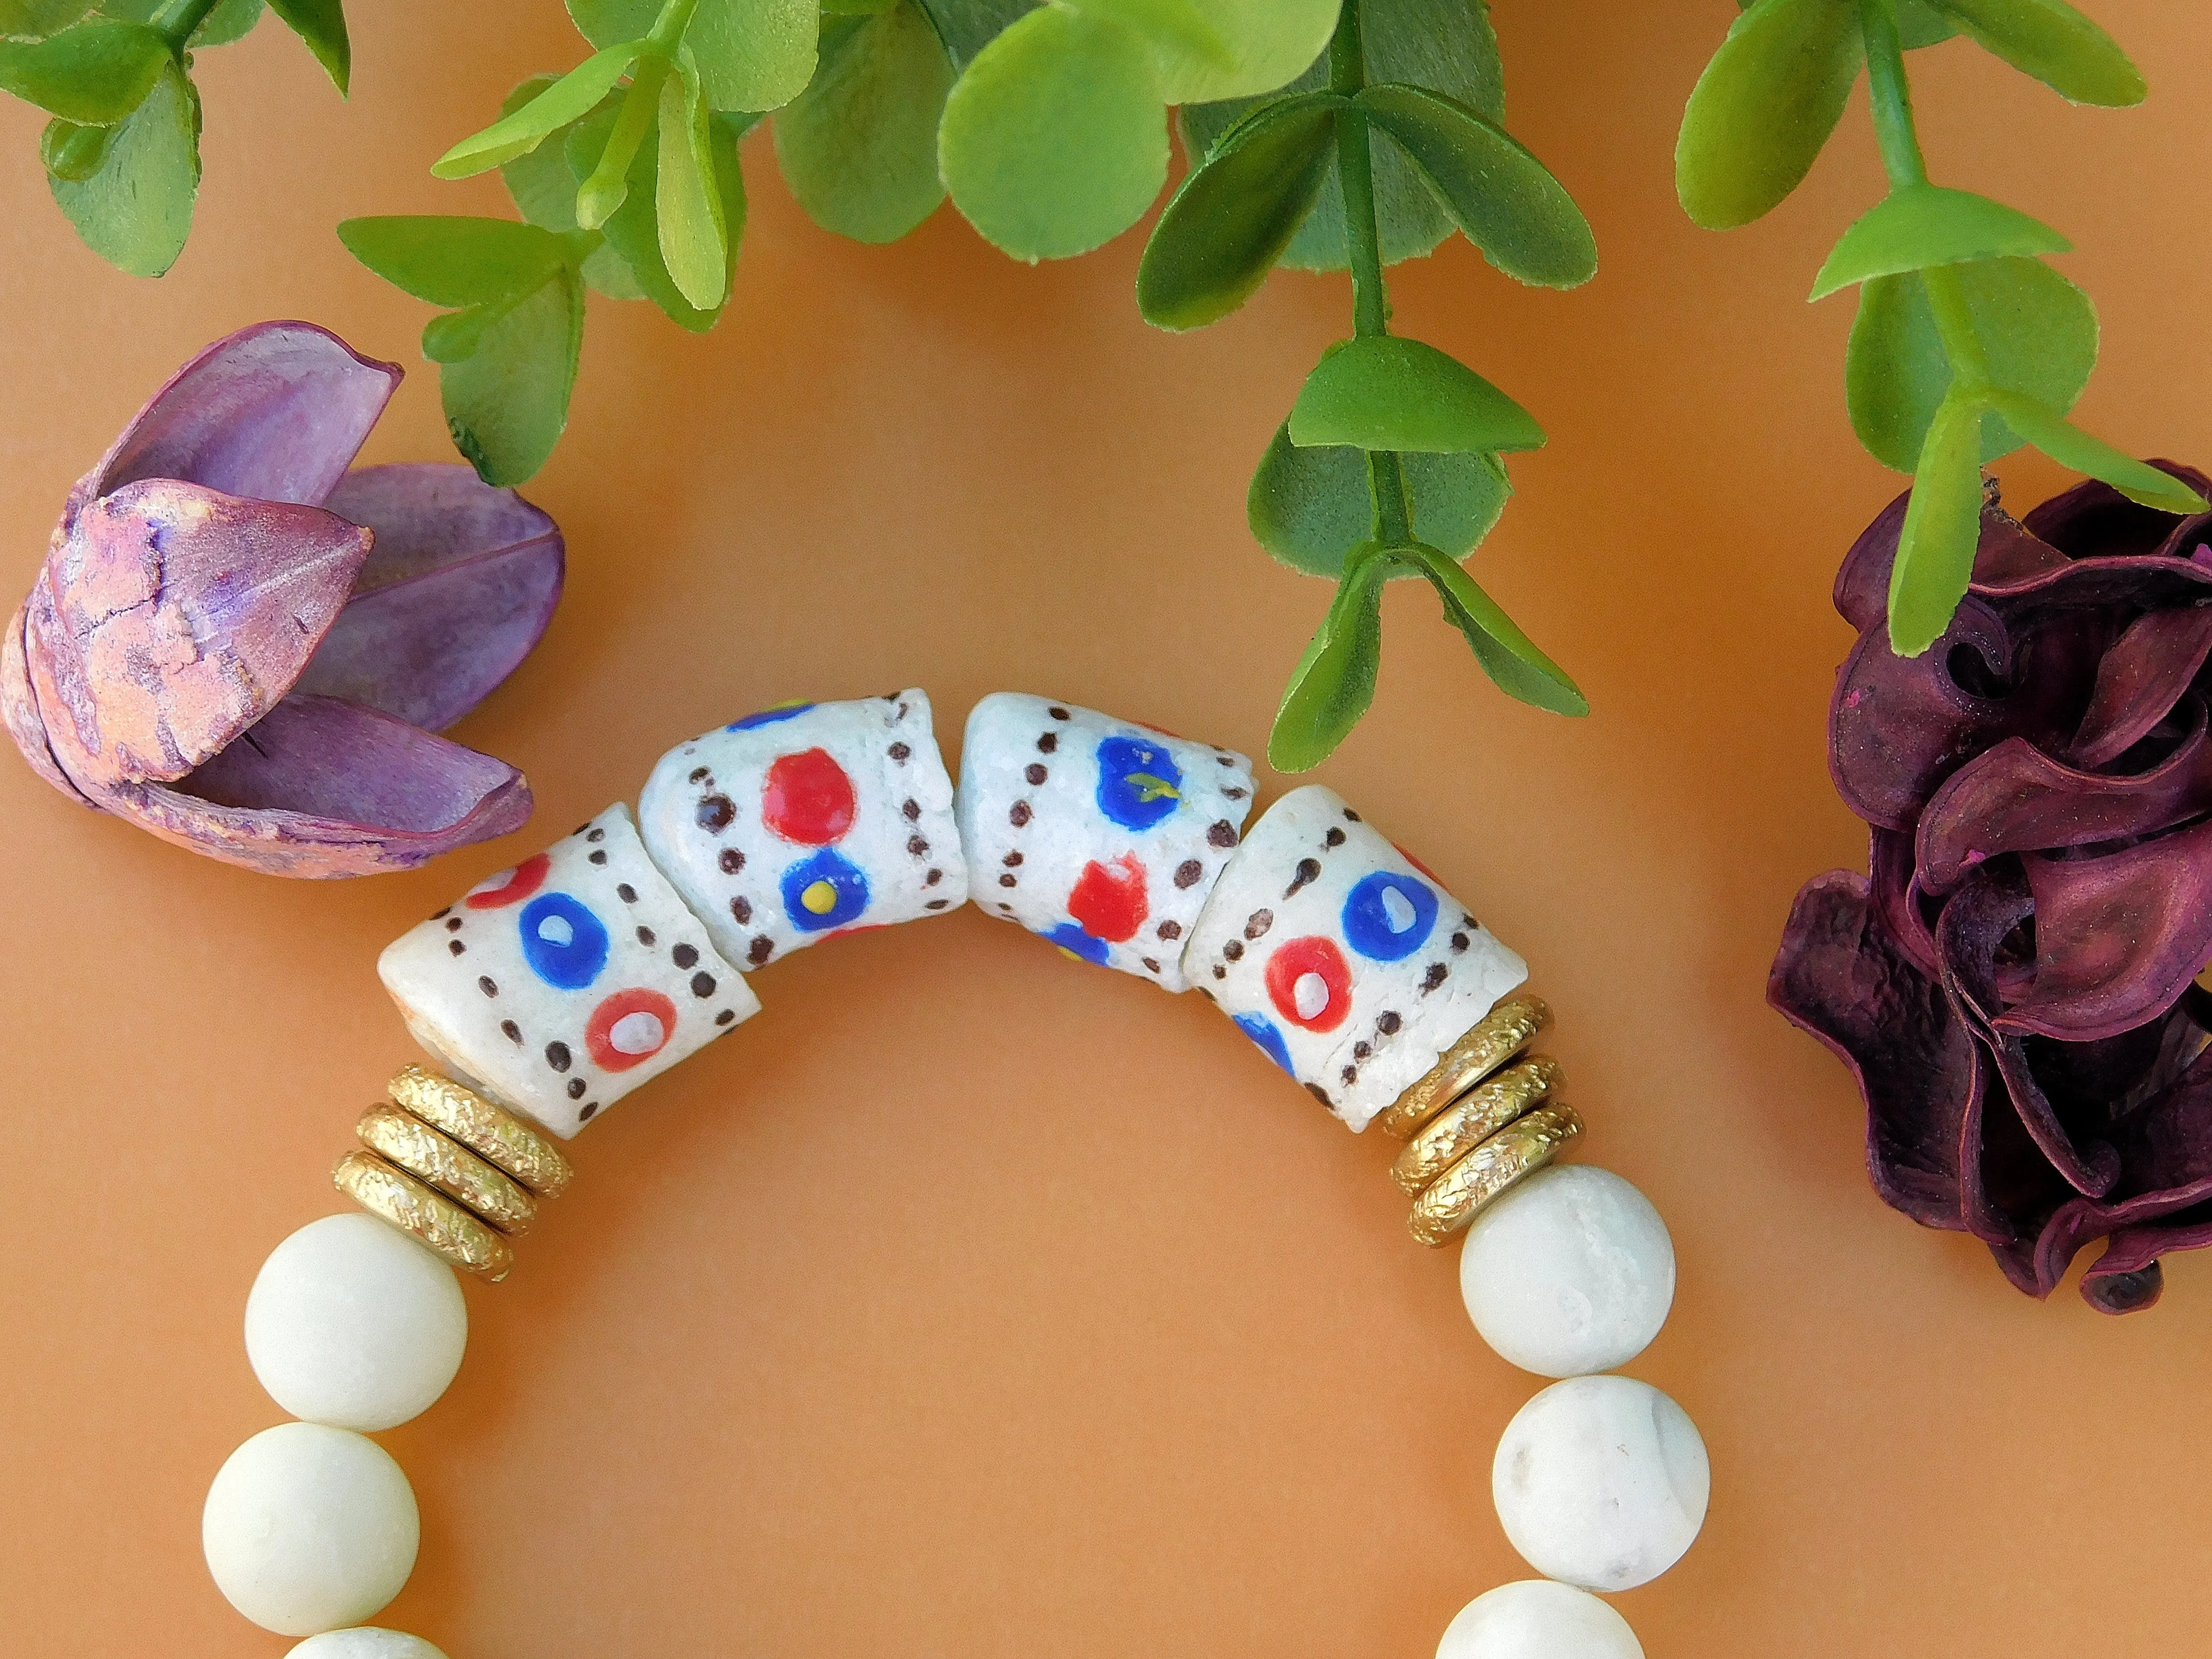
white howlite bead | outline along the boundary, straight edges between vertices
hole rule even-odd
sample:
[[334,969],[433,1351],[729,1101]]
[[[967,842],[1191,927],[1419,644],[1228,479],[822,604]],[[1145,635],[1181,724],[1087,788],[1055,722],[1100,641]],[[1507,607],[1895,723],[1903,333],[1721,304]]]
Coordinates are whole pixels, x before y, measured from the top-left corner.
[[390,1454],[357,1432],[296,1421],[270,1428],[246,1441],[227,1461],[211,1485],[203,1516],[203,1547],[211,1575],[225,1597],[248,1620],[279,1634],[307,1637],[357,1625],[386,1607],[404,1586],[414,1565],[419,1542],[419,1514],[407,1479]]
[[1527,1370],[1555,1378],[1616,1370],[1642,1352],[1660,1330],[1670,1307],[1676,1278],[1670,1237],[1657,1211],[1632,1183],[1608,1171],[1589,1165],[1556,1165],[1528,1177],[1481,1212],[1468,1231],[1461,1257],[1461,1288],[1466,1307],[1481,1336],[1503,1358]]
[[1529,1564],[1546,1576],[1593,1590],[1620,1591],[1645,1583],[1668,1570],[1688,1548],[1703,1524],[1711,1490],[1706,1449],[1691,1419],[1672,1399],[1647,1383],[1617,1375],[1573,1378],[1553,1384],[1530,1400],[1508,1425],[1493,1462],[1493,1500],[1509,1540]]
[[1528,1580],[1504,1584],[1480,1596],[1460,1612],[1445,1631],[1436,1659],[1644,1659],[1644,1650],[1628,1624],[1614,1608],[1585,1591],[1548,1580]]
[[424,1247],[375,1217],[358,1212],[329,1216],[296,1231],[271,1253],[255,1279],[245,1311],[245,1346],[256,1376],[277,1405],[302,1420],[366,1431],[387,1429],[413,1419],[438,1399],[458,1372],[466,1342],[466,1304],[452,1269]]
[[289,1650],[284,1659],[447,1659],[443,1651],[419,1637],[380,1628],[355,1627],[312,1637]]

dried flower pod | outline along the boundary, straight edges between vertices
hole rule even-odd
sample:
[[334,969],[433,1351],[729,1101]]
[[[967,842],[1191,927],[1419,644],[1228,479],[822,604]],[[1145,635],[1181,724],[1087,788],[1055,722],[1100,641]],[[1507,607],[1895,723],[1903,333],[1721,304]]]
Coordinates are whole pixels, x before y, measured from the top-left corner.
[[458,465],[349,467],[401,376],[398,367],[362,359],[330,332],[301,322],[270,322],[244,329],[202,351],[158,392],[69,497],[36,585],[0,640],[0,716],[33,768],[58,789],[191,849],[265,872],[327,878],[411,867],[446,850],[520,828],[532,807],[526,781],[507,764],[433,735],[468,712],[515,668],[543,634],[562,589],[564,544],[550,517]]

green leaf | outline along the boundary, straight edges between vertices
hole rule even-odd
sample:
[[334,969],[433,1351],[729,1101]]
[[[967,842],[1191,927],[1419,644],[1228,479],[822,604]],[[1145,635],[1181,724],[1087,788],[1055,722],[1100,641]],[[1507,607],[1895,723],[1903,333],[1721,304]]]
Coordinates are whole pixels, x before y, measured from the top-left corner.
[[1183,330],[1211,324],[1237,309],[1260,287],[1311,208],[1333,154],[1339,100],[1325,94],[1287,97],[1231,131],[1218,151],[1184,180],[1153,229],[1139,265],[1136,287],[1139,308],[1147,320],[1164,328]]
[[122,122],[143,102],[173,59],[165,37],[143,25],[94,19],[37,43],[0,40],[0,89],[76,124],[103,126]]
[[[1338,579],[1351,550],[1373,535],[1373,496],[1365,452],[1342,446],[1300,447],[1291,444],[1286,427],[1279,428],[1253,477],[1248,497],[1248,520],[1255,538],[1275,559],[1305,574]],[[1504,466],[1493,453],[1435,453],[1401,454],[1399,462],[1413,507],[1413,527],[1416,538],[1455,556],[1465,555],[1486,534],[1504,509],[1510,489]],[[1393,575],[1418,574],[1401,567]]]
[[[1846,386],[1850,417],[1862,441],[1876,459],[1901,472],[1913,471],[1936,411],[1951,388],[1952,372],[1920,275],[1911,272],[1870,280],[1863,285],[1846,360]],[[1995,384],[2063,411],[2071,408],[2089,380],[2098,353],[2099,331],[2095,311],[2087,294],[2039,259],[2016,258],[1975,262],[1955,270]],[[1993,411],[1984,416],[1979,458],[1986,465],[2016,449],[2022,441]]]
[[1013,23],[978,54],[948,95],[939,136],[939,168],[954,203],[986,239],[1012,256],[1030,260],[1073,256],[1099,246],[1133,225],[1156,198],[1165,180],[1168,158],[1164,114],[1145,42],[1118,24],[1048,5]]
[[1759,0],[1735,21],[1691,94],[1678,139],[1675,164],[1678,196],[1692,221],[1707,228],[1727,229],[1755,221],[1784,200],[1804,178],[1839,119],[1863,56],[1856,8],[1846,0]]
[[457,179],[487,171],[536,148],[547,137],[585,116],[599,106],[645,48],[645,42],[634,40],[603,49],[521,107],[449,149],[430,169],[435,177]]
[[[246,35],[259,21],[264,10],[264,0],[219,0],[193,32],[187,46],[195,50],[234,43]],[[131,23],[150,24],[162,9],[163,0],[104,0],[95,8],[100,16]],[[80,15],[88,9],[71,1],[67,4],[44,9],[53,12],[73,11]],[[0,33],[15,33],[14,30],[0,28]]]
[[349,91],[350,46],[342,0],[267,0],[268,6],[307,46],[343,95]]
[[1042,0],[916,0],[920,9],[931,24],[957,73],[963,71],[980,52],[1014,21],[1038,7]]
[[[1362,33],[1369,75],[1374,82],[1418,86],[1444,95],[1497,123],[1504,119],[1502,76],[1496,41],[1483,0],[1362,0]],[[1386,264],[1426,254],[1452,232],[1453,222],[1408,156],[1392,143],[1370,146],[1379,242]],[[1347,262],[1341,190],[1332,155],[1315,207],[1279,263],[1301,270],[1342,270]],[[1178,114],[1186,147],[1194,160],[1205,156],[1227,130],[1267,100],[1245,100],[1184,107]],[[1325,89],[1328,78],[1325,54],[1284,90],[1292,93]]]
[[426,216],[360,217],[341,222],[337,232],[347,249],[370,270],[415,297],[444,307],[466,307],[535,291],[567,262],[568,245],[561,236],[538,227],[492,218]]
[[1972,261],[2068,252],[2073,246],[2063,235],[2022,212],[1970,191],[1920,184],[1900,186],[1845,230],[1819,273],[1809,297],[1814,302],[1841,289],[1884,276]]
[[579,270],[589,287],[610,298],[621,301],[647,300],[648,294],[617,250],[604,239],[582,261]]
[[[787,104],[803,91],[815,71],[818,10],[814,0],[700,0],[682,40],[694,53],[708,106],[718,112],[766,112]],[[577,26],[594,46],[605,48],[649,34],[661,9],[659,0],[568,0],[568,9]]]
[[1961,387],[1947,398],[1931,422],[1921,455],[1893,568],[1888,599],[1888,625],[1893,649],[1900,656],[1918,656],[1942,635],[1967,588],[1978,545],[1984,495],[1978,460],[1979,434],[1985,393]]
[[[0,36],[13,40],[40,40],[74,24],[93,9],[92,0],[0,0]],[[148,0],[149,9],[159,0]]]
[[52,179],[76,182],[90,178],[105,161],[122,128],[119,125],[95,126],[79,125],[54,117],[41,131],[40,163]]
[[775,116],[773,138],[778,162],[793,196],[817,224],[836,233],[870,244],[895,241],[928,217],[945,197],[937,163],[938,128],[954,71],[937,37],[914,0],[872,15],[824,21],[819,68],[807,89]]
[[1996,392],[1990,394],[1990,402],[2016,432],[2052,460],[2106,483],[2141,505],[2179,515],[2205,512],[2208,503],[2194,489],[2160,470],[2137,460],[2075,426],[2055,410],[2013,392]]
[[[656,135],[649,130],[630,165],[625,200],[602,228],[608,244],[641,292],[679,325],[696,333],[711,329],[721,313],[692,307],[675,284],[662,258],[656,208],[659,150]],[[710,132],[715,159],[714,176],[720,194],[730,269],[733,269],[746,218],[746,204],[742,171],[736,155],[738,143],[754,119],[717,113],[711,118]],[[595,167],[617,114],[612,104],[571,129],[565,144],[572,175],[580,182]],[[726,275],[725,305],[730,283]]]
[[1955,36],[1959,26],[1936,9],[1936,0],[1896,0],[1896,16],[1901,44],[1906,50],[1917,50]]
[[524,483],[544,465],[565,427],[581,343],[584,309],[582,284],[573,271],[565,269],[483,328],[471,355],[441,365],[441,396],[454,443],[487,483],[508,487]]
[[188,237],[200,172],[200,106],[197,91],[184,73],[171,62],[137,110],[122,125],[97,169],[82,180],[49,179],[52,197],[89,249],[130,275],[159,276],[174,263]]
[[[576,185],[562,146],[542,144],[501,163],[500,173],[510,197],[526,222],[556,233],[576,231],[575,203]],[[501,106],[501,118],[511,115],[554,85],[557,77],[544,74],[524,81],[510,92]]]
[[1300,446],[1349,445],[1369,450],[1434,452],[1507,451],[1540,447],[1545,436],[1533,417],[1505,393],[1444,352],[1412,339],[1382,336],[1358,337],[1331,347],[1303,386],[1287,424],[1292,442]]
[[677,76],[665,78],[660,88],[658,116],[658,164],[655,196],[659,246],[672,280],[687,301],[699,311],[716,312],[726,297],[728,270],[726,231],[722,218],[706,104],[687,49]]
[[1565,288],[1587,282],[1596,271],[1596,249],[1589,225],[1567,191],[1534,155],[1481,115],[1440,94],[1408,85],[1369,86],[1357,99],[1372,122],[1407,153],[1470,241],[1499,270],[1525,283]]
[[1237,61],[1226,41],[1195,0],[1065,0],[1073,9],[1124,26],[1146,41],[1163,64],[1188,58],[1213,71],[1235,71]]
[[[1337,21],[1340,0],[1181,0],[1198,13],[1224,49],[1218,53],[1200,49],[1195,43],[1148,32],[1161,101],[1167,104],[1197,103],[1272,93],[1298,75],[1326,49]],[[1113,11],[1157,9],[1161,0],[1111,0]],[[1097,11],[1099,0],[1072,0],[1073,3]]]
[[1589,714],[1589,705],[1571,678],[1542,652],[1455,560],[1431,546],[1407,550],[1441,597],[1447,616],[1463,634],[1485,672],[1501,690],[1520,701],[1550,712],[1578,718]]
[[2071,101],[2108,106],[2127,106],[2141,102],[2148,93],[2144,79],[2117,42],[2098,25],[2063,0],[1929,0],[1929,3],[1959,22],[1979,44],[2014,67],[2051,87]]
[[1270,764],[1283,772],[1305,771],[1324,761],[1356,725],[1371,704],[1379,665],[1381,635],[1379,607],[1382,587],[1395,561],[1373,543],[1357,550],[1326,616],[1291,677],[1272,729],[1267,750]]

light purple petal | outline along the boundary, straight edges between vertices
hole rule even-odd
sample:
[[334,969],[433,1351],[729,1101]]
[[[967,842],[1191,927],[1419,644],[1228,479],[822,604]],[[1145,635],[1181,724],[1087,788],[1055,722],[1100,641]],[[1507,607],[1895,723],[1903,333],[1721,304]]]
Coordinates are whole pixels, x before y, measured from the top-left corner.
[[327,509],[373,531],[375,541],[349,601],[297,684],[300,692],[330,695],[380,709],[433,732],[453,724],[508,677],[542,637],[562,591],[564,544],[552,519],[509,490],[488,486],[465,465],[424,464],[358,469],[348,474],[325,501]]
[[23,640],[28,604],[9,621],[4,635],[0,635],[0,714],[13,740],[35,773],[52,786],[83,805],[98,809],[70,780],[52,753],[30,680]]
[[2148,612],[2136,618],[2100,661],[2094,695],[2074,739],[2071,757],[2079,767],[2099,768],[2114,761],[2159,723],[2193,682],[2212,651],[2212,603]]

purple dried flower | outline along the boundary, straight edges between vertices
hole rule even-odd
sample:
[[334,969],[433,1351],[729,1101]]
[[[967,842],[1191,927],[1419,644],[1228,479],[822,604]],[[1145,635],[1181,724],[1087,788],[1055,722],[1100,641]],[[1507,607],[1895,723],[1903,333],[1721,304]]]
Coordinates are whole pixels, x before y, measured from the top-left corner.
[[398,367],[362,359],[328,331],[299,322],[250,326],[203,350],[157,392],[68,499],[37,584],[0,639],[0,715],[33,768],[58,789],[190,848],[269,873],[328,878],[408,868],[453,848],[518,830],[532,808],[527,781],[507,764],[433,735],[464,715],[514,669],[541,637],[562,590],[564,544],[550,517],[459,465],[349,467],[401,376]]

